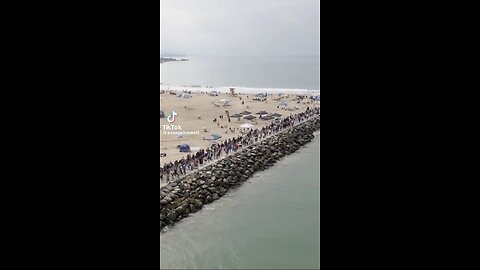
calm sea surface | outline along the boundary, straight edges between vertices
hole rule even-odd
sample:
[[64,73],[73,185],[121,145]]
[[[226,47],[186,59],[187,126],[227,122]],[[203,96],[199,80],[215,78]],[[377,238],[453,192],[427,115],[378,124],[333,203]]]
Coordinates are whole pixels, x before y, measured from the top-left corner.
[[257,174],[236,190],[230,192],[219,200],[207,206],[201,211],[184,220],[160,235],[160,269],[320,269],[320,166],[320,134],[314,140],[296,153],[286,157],[268,170]]
[[235,86],[261,88],[283,88],[320,90],[320,60],[318,56],[312,56],[308,57],[304,56],[298,57],[289,56],[275,57],[264,56],[256,57],[236,57],[188,57],[192,60],[188,62],[171,62],[160,64],[160,82],[164,84],[180,86],[187,85],[196,85],[220,87],[225,86]]

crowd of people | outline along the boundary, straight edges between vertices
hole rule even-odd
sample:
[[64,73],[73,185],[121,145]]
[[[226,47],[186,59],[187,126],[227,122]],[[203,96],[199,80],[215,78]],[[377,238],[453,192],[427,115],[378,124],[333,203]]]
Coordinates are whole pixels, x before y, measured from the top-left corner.
[[230,154],[242,148],[249,146],[258,142],[265,138],[278,133],[284,130],[299,124],[313,117],[320,115],[320,108],[307,108],[305,112],[295,114],[273,123],[260,129],[251,129],[245,134],[227,140],[221,143],[213,145],[206,149],[202,149],[194,153],[186,155],[186,157],[182,157],[182,159],[167,163],[160,167],[160,181],[164,181],[167,183],[203,166],[205,164],[221,158]]

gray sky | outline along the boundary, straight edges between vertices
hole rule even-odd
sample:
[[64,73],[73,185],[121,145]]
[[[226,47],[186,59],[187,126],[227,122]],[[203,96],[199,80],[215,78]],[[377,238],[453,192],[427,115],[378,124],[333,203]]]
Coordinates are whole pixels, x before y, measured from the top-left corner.
[[194,55],[319,55],[320,21],[320,0],[160,0],[160,30],[161,51]]

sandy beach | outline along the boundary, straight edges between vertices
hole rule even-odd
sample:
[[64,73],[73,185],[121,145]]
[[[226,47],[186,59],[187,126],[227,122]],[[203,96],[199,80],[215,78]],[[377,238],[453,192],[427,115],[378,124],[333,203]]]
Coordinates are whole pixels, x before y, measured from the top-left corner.
[[[265,111],[270,114],[277,113],[285,117],[297,113],[302,112],[308,107],[320,107],[320,102],[310,100],[306,98],[297,102],[295,92],[306,95],[312,91],[277,91],[267,94],[265,101],[254,100],[256,94],[266,90],[256,89],[249,89],[240,94],[235,90],[236,97],[229,94],[225,89],[215,97],[208,94],[213,89],[177,87],[160,86],[160,110],[164,112],[167,118],[174,110],[176,114],[173,123],[168,122],[166,118],[160,118],[160,153],[165,153],[166,157],[160,157],[160,165],[178,160],[189,154],[180,152],[178,146],[184,144],[188,144],[193,153],[199,149],[205,149],[211,145],[212,141],[202,139],[216,133],[222,137],[216,143],[241,135],[240,126],[246,123],[254,125],[253,129],[261,128],[271,123],[271,121],[259,120],[256,112]],[[229,123],[227,117],[227,110],[231,116],[248,110],[257,119],[253,121],[235,118],[231,118]],[[191,92],[187,98],[176,96],[185,90]],[[282,109],[278,107],[282,102],[289,104]],[[222,100],[230,101],[228,106],[223,106],[224,102],[219,102]],[[169,93],[175,88],[177,95]],[[279,93],[286,93],[280,97]]]

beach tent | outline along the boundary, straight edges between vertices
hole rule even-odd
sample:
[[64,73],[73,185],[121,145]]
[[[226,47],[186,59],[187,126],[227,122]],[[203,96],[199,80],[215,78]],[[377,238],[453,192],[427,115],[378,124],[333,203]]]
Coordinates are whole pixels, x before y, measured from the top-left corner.
[[279,104],[279,108],[282,109],[284,109],[288,107],[288,103],[284,101],[283,101]]
[[191,98],[193,97],[189,94],[185,93],[178,93],[176,96],[179,98]]
[[226,99],[221,99],[223,100],[219,100],[218,103],[219,103],[223,106],[226,106],[230,105],[230,101]]
[[191,152],[190,146],[186,144],[184,144],[180,146],[179,152]]

